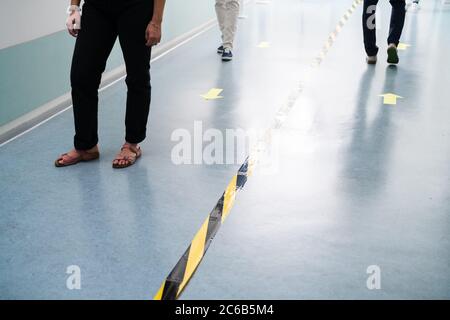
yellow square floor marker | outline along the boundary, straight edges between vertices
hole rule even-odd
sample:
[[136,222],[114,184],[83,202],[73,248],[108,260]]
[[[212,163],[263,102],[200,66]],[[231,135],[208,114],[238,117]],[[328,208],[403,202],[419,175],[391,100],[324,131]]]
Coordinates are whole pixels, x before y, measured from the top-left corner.
[[397,47],[398,50],[404,50],[408,49],[411,45],[404,43],[399,43]]
[[396,105],[397,103],[397,99],[401,99],[404,97],[395,94],[393,93],[387,93],[385,94],[381,94],[380,97],[383,97],[383,103],[387,105]]
[[200,96],[202,97],[206,100],[211,100],[220,99],[224,97],[219,95],[222,93],[223,89],[217,88],[213,88],[206,93],[206,94]]
[[260,43],[259,42],[258,48],[268,48],[270,47],[270,43],[268,42],[264,41]]

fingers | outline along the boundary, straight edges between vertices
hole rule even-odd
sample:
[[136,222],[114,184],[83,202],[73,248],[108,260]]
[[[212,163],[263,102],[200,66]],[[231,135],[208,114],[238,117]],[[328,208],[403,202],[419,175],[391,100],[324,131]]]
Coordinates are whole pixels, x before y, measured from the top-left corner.
[[154,38],[149,36],[147,39],[146,44],[146,46],[150,47],[154,45],[155,45],[155,40]]
[[81,18],[79,14],[71,14],[66,21],[66,26],[68,31],[71,36],[76,37],[81,27]]
[[146,45],[150,47],[151,46],[153,46],[159,44],[160,40],[161,40],[161,36],[155,35],[149,35],[147,38]]
[[146,36],[145,34],[146,40],[146,46],[150,47],[155,45],[159,44],[159,43],[161,39],[161,29],[154,26],[151,24],[150,23],[148,27],[146,30]]
[[77,37],[78,35],[78,30],[72,29],[74,30],[68,30],[70,35],[74,37]]
[[74,29],[77,30],[81,29],[81,17],[80,15],[76,15],[74,19]]
[[147,29],[146,32],[146,46],[150,47],[151,45],[152,47],[152,38],[151,33],[149,29]]
[[146,30],[146,46],[150,47],[157,44],[158,42],[158,38],[154,31],[151,27]]
[[68,24],[67,28],[68,32],[71,36],[76,37],[78,33],[78,30],[76,30],[72,27],[74,26],[69,26]]
[[150,38],[149,36],[146,42],[146,46],[150,47],[155,45],[159,44],[160,40],[160,38],[154,36],[150,36]]
[[77,37],[79,30],[80,29],[76,29],[72,26],[68,26],[67,29],[70,35],[74,37]]

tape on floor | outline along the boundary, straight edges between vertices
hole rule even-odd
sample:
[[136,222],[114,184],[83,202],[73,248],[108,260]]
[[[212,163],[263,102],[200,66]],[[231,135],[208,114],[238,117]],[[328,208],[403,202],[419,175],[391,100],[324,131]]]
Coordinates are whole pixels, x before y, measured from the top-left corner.
[[209,247],[211,242],[217,233],[221,225],[227,217],[235,200],[236,193],[243,188],[247,180],[248,175],[251,171],[249,158],[248,157],[236,174],[232,179],[221,197],[193,239],[190,245],[161,286],[154,298],[156,300],[173,300],[179,297],[182,292],[191,278]]
[[[304,79],[296,85],[283,105],[278,110],[272,125],[263,136],[263,140],[258,143],[258,150],[248,157],[228,185],[222,196],[217,203],[193,239],[185,252],[160,287],[153,300],[174,300],[178,298],[186,287],[201,262],[213,239],[229,214],[234,203],[237,192],[244,187],[258,159],[258,155],[266,149],[262,146],[269,144],[270,134],[272,130],[281,128],[305,87],[305,82],[309,79]],[[345,13],[329,36],[318,55],[314,59],[310,66],[312,70],[320,66],[327,54],[350,17],[363,0],[354,0],[351,6]]]

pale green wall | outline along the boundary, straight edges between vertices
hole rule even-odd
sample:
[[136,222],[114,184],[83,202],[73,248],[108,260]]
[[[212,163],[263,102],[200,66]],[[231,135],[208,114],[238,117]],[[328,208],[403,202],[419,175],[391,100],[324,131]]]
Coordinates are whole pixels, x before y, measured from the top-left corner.
[[[69,78],[69,73],[74,41],[72,37],[68,36],[66,31],[60,31],[50,35],[0,50],[0,126],[13,120],[54,99],[70,91]],[[205,23],[214,18],[214,0],[166,0],[166,11],[163,29],[163,43],[173,39]],[[117,43],[108,62],[107,71],[119,66],[123,63],[120,48]],[[10,32],[14,32],[13,28]]]

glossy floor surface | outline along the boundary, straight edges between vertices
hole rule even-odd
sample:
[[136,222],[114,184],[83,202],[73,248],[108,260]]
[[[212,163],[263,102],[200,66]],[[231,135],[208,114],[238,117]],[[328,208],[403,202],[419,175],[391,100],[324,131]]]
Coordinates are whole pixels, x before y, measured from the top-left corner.
[[[277,160],[273,170],[255,172],[237,198],[236,203],[183,295],[182,299],[347,299],[450,298],[450,94],[448,88],[450,81],[450,9],[437,1],[422,1],[421,10],[408,12],[402,42],[408,45],[400,53],[399,67],[387,67],[385,54],[390,6],[380,2],[379,63],[375,66],[367,66],[362,43],[361,6],[352,14],[319,67],[314,68],[283,127],[278,131]],[[302,80],[333,29],[353,2],[349,0],[279,0],[264,4],[251,3],[246,9],[248,18],[240,21],[234,62],[223,64],[215,52],[220,38],[216,27],[152,63],[153,96],[147,140],[141,145],[145,153],[136,165],[126,170],[114,171],[110,163],[123,140],[123,122],[126,87],[123,80],[100,93],[100,161],[59,169],[53,166],[54,157],[71,147],[73,128],[72,111],[67,111],[0,148],[1,175],[0,188],[0,299],[151,299],[184,251],[240,164],[220,165],[175,165],[170,155],[176,143],[170,139],[176,129],[194,130],[194,122],[201,121],[204,129],[266,129],[297,83]],[[75,264],[81,268],[81,290],[68,290],[66,268]],[[381,289],[367,289],[367,267],[377,265],[381,272]],[[206,101],[199,96],[212,88],[221,88],[223,99]],[[395,105],[385,105],[380,94],[393,93],[401,96]]]

